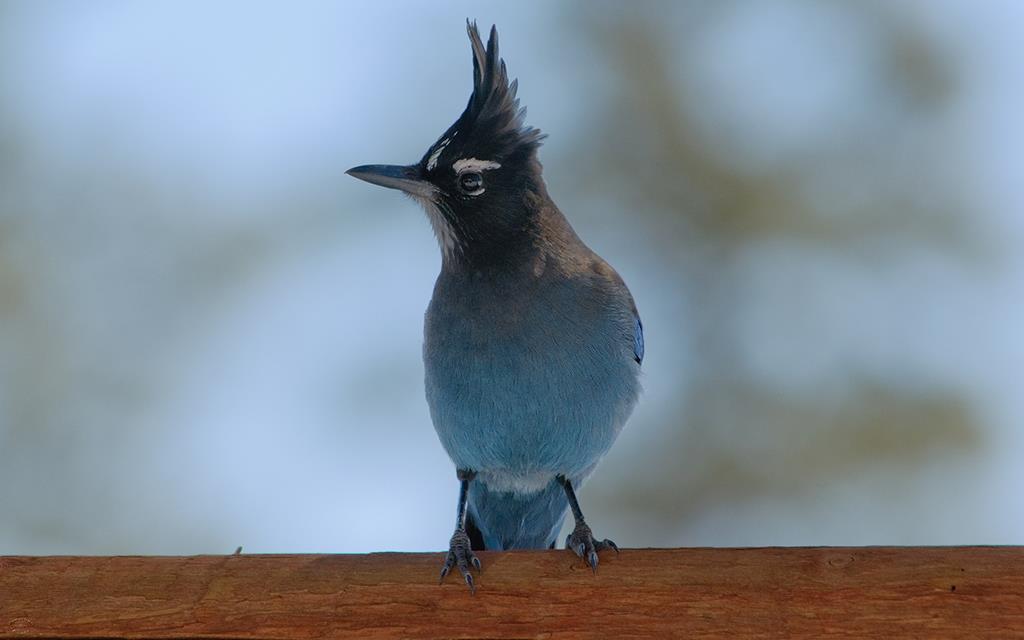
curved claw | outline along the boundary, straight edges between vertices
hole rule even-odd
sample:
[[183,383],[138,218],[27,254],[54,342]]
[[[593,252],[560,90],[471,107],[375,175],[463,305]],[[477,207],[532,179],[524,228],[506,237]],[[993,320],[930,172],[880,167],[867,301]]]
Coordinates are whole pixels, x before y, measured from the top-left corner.
[[598,552],[609,548],[614,549],[618,554],[619,550],[615,543],[609,539],[599,540],[594,539],[590,528],[585,522],[579,522],[566,540],[566,547],[571,550],[578,556],[584,559],[596,575],[599,562]]
[[450,572],[453,567],[457,567],[462,575],[471,593],[475,594],[475,583],[470,570],[470,565],[479,570],[483,569],[480,561],[472,550],[470,540],[464,530],[456,530],[451,539],[448,553],[440,573],[439,584],[443,584],[444,579]]

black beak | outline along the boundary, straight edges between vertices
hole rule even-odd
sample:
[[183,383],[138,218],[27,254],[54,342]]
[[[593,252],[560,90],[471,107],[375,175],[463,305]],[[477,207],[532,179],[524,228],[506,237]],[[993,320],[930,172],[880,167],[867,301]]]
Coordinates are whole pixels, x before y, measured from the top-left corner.
[[401,166],[391,165],[363,165],[347,170],[347,174],[359,179],[376,185],[399,190],[414,196],[430,198],[436,190],[432,184],[421,177],[418,165]]

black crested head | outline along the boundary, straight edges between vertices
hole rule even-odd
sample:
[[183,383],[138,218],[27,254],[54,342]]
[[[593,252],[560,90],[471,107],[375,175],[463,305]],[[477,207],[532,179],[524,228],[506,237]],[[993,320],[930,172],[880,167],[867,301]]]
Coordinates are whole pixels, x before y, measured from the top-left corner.
[[473,68],[473,91],[462,115],[425,153],[417,168],[422,178],[435,188],[430,199],[418,198],[424,205],[446,256],[478,265],[488,262],[506,262],[527,251],[533,239],[530,232],[540,212],[525,203],[547,200],[536,152],[544,137],[540,131],[525,124],[526,111],[516,96],[518,81],[509,81],[506,65],[499,55],[497,30],[493,25],[485,47],[475,23],[467,21],[467,30],[471,44]]
[[497,30],[492,27],[485,47],[475,23],[467,21],[467,29],[471,44],[473,67],[473,90],[465,110],[452,126],[432,145],[417,164],[402,167],[389,165],[368,165],[351,169],[350,174],[366,181],[406,192],[424,206],[443,250],[446,265],[471,264],[476,265],[508,263],[531,253],[543,217],[562,217],[547,197],[536,152],[545,136],[540,131],[525,124],[525,111],[516,96],[518,81],[510,82],[504,61],[499,56]]
[[424,156],[423,161],[428,170],[435,170],[443,160],[457,160],[456,153],[498,161],[511,157],[532,157],[544,137],[538,129],[525,125],[526,108],[520,106],[517,96],[518,79],[510,83],[505,63],[499,56],[497,29],[492,25],[486,47],[483,43],[476,24],[467,20],[467,30],[471,43],[473,58],[473,91],[462,115]]

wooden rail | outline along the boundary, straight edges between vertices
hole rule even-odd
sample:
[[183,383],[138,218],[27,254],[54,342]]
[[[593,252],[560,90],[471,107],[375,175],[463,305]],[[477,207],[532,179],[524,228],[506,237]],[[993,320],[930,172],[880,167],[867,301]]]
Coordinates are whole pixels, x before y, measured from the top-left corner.
[[177,557],[0,557],[0,637],[97,638],[621,638],[625,637],[688,638],[1024,638],[1024,547],[962,548],[808,548],[623,550],[620,555],[603,555],[598,576],[566,551],[481,553],[484,568],[474,597],[454,575],[441,587],[436,583],[442,554],[298,555],[248,555]]

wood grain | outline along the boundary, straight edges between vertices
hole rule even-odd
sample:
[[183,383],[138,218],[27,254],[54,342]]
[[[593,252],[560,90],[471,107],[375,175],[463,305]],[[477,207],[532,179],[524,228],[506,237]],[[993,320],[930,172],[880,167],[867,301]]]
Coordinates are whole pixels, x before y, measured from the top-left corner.
[[0,557],[0,637],[111,638],[640,638],[1024,638],[1024,547],[962,547],[958,548],[808,548],[624,550],[619,556],[603,554],[600,573],[596,576],[566,551],[481,553],[484,568],[475,597],[454,577],[437,586],[441,554],[297,555],[249,555],[177,557]]

